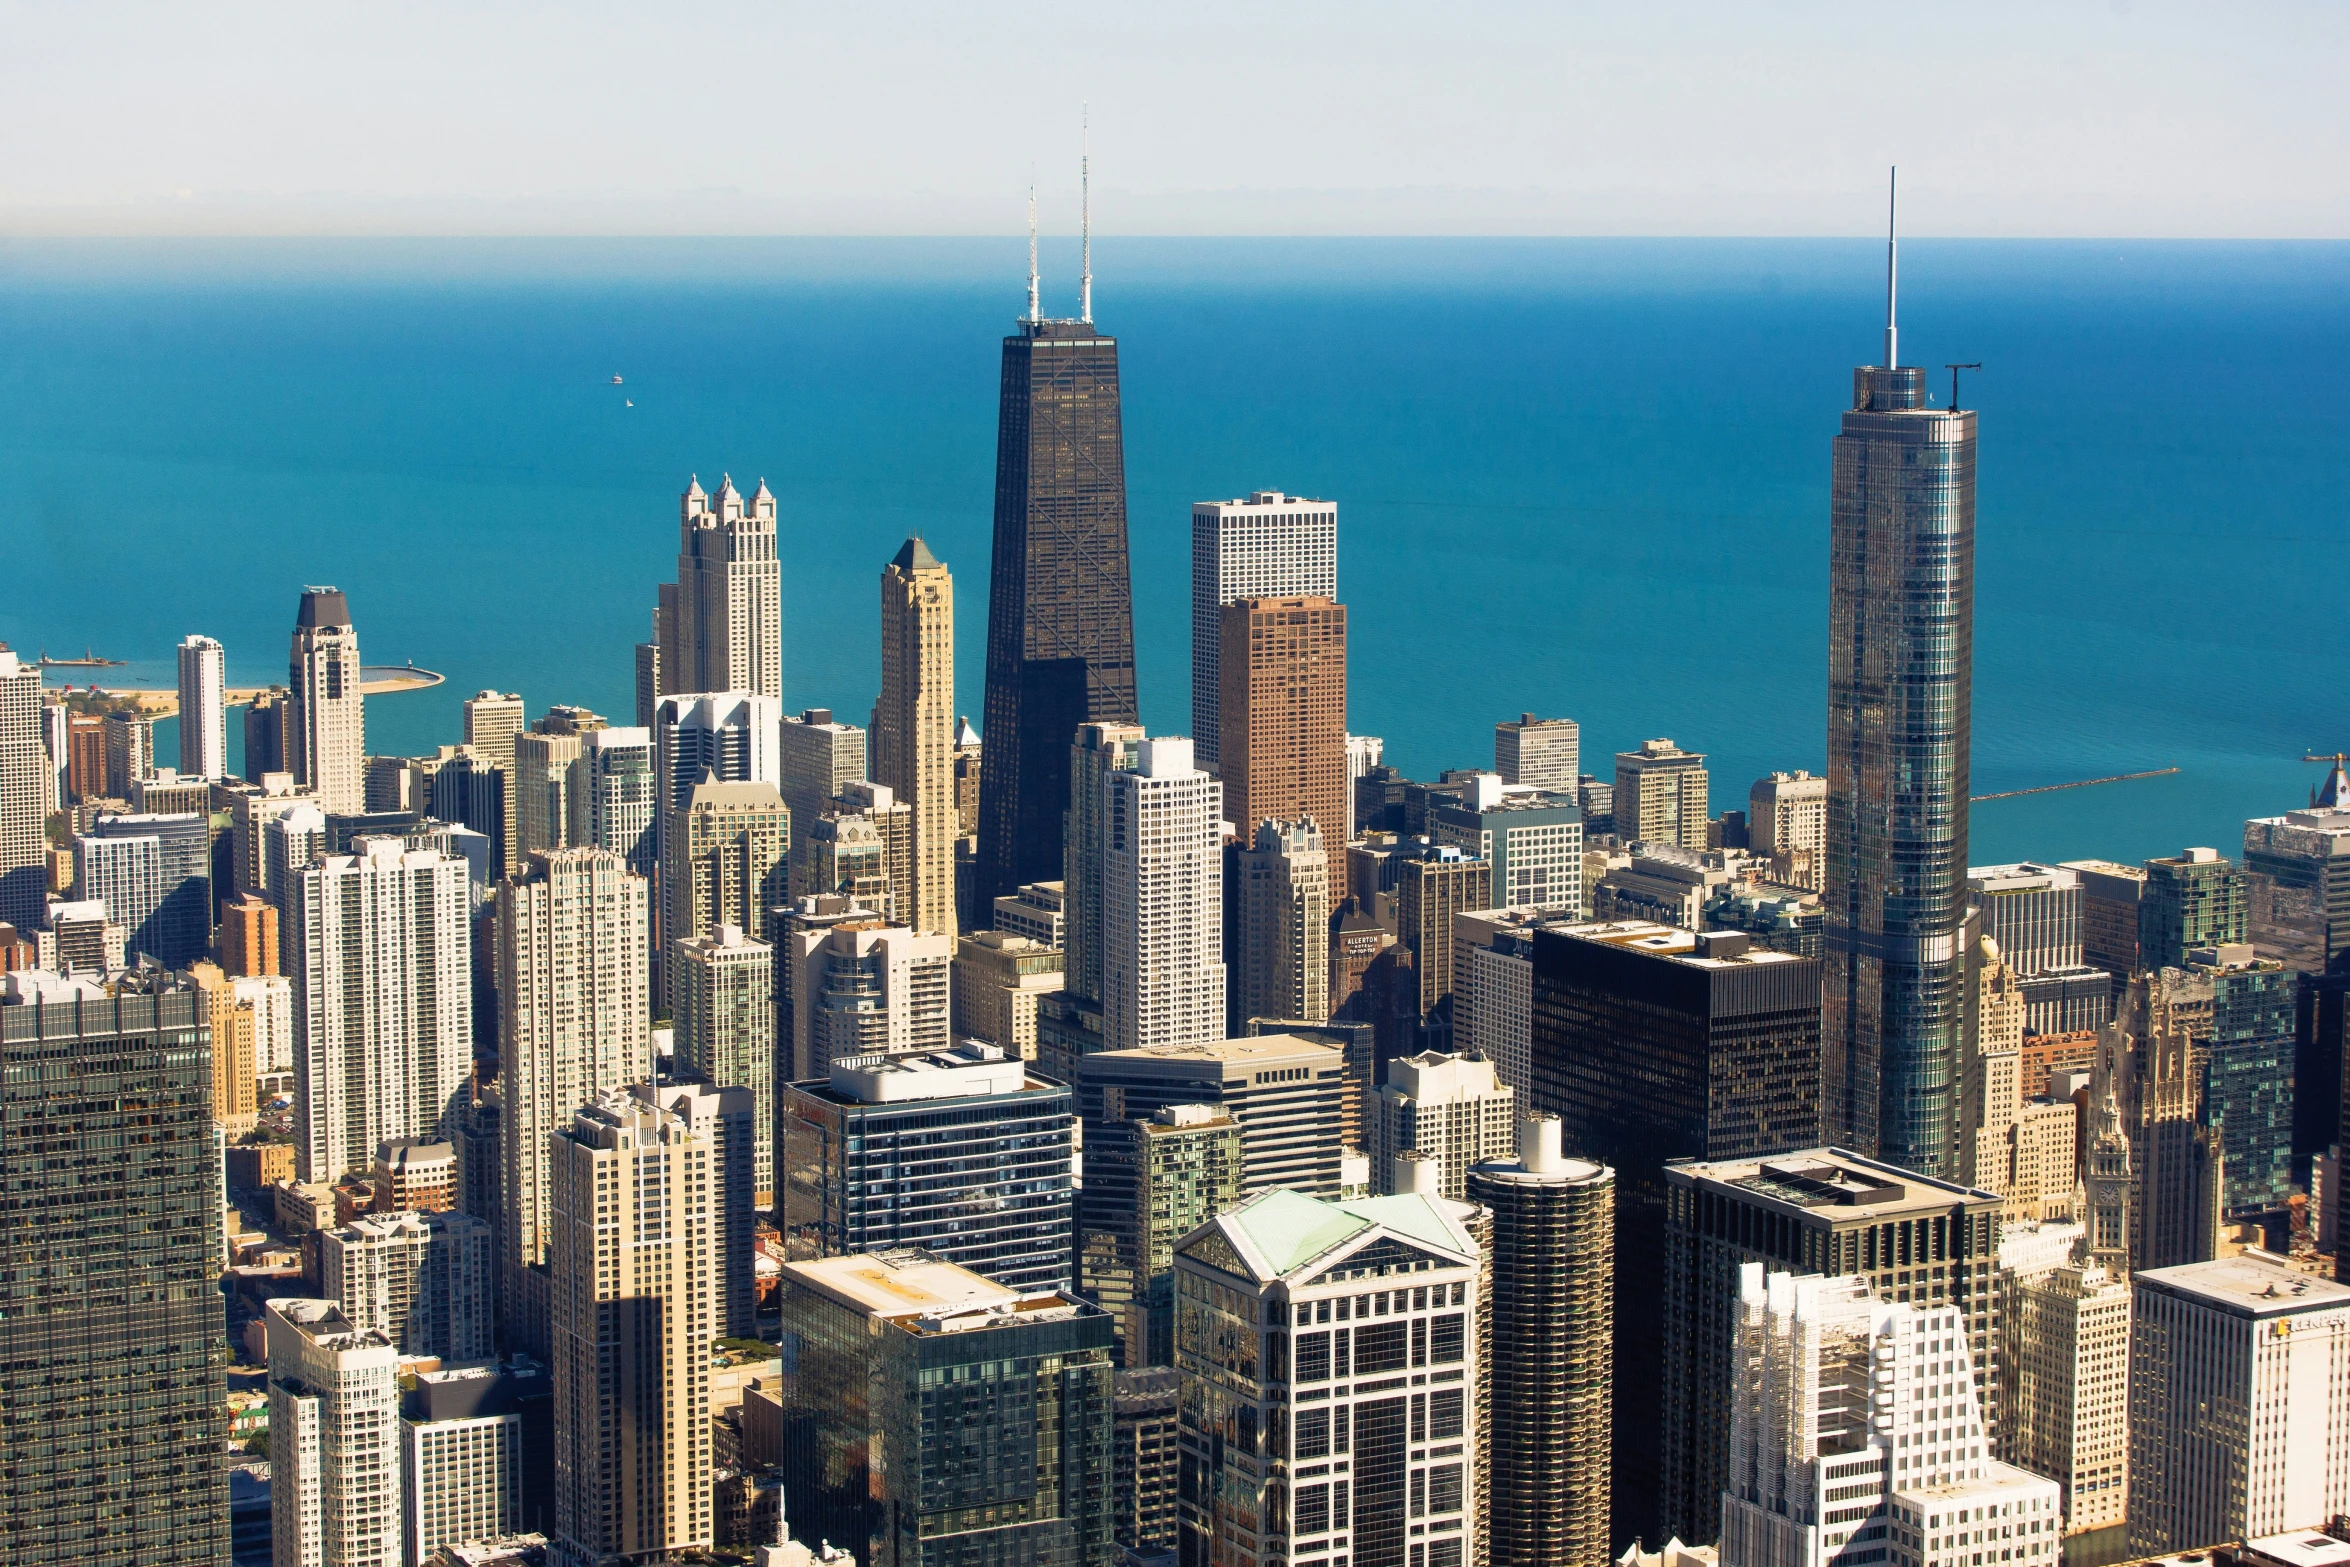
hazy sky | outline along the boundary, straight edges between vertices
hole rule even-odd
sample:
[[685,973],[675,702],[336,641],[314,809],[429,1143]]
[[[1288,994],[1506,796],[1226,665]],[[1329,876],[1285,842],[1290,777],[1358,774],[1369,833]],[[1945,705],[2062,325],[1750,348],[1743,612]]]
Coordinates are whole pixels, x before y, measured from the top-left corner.
[[1906,230],[1926,235],[2350,236],[2350,8],[2337,3],[2027,3],[1343,4],[774,4],[272,3],[0,3],[0,233],[977,233],[1016,232],[1033,176],[1048,232],[1075,228],[1080,102],[1091,100],[1098,226],[1127,234],[1855,234],[1881,221],[1884,166],[1902,165]]

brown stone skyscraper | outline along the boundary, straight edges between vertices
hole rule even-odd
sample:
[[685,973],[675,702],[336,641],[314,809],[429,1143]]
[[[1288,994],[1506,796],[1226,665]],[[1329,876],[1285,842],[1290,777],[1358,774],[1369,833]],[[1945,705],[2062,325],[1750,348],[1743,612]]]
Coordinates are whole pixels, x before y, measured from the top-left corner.
[[960,829],[955,789],[953,603],[952,576],[918,538],[909,538],[881,575],[882,682],[870,733],[872,777],[912,808],[912,868],[910,896],[901,894],[897,913],[915,930],[956,936],[955,841]]
[[1343,832],[1347,821],[1346,688],[1346,609],[1324,596],[1241,599],[1221,609],[1220,759],[1229,818],[1246,838],[1259,821],[1313,819],[1328,839]]

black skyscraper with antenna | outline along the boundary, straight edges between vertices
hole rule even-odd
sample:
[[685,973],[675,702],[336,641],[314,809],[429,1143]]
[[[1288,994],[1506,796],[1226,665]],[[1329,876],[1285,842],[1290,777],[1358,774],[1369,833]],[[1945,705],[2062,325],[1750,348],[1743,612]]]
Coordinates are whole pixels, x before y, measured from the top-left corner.
[[1029,311],[1003,345],[974,916],[985,924],[994,898],[1029,882],[1062,876],[1062,817],[1068,803],[1071,743],[1081,723],[1137,720],[1137,705],[1117,343],[1092,325],[1089,199],[1080,315],[1074,320],[1044,319],[1038,309],[1033,198]]

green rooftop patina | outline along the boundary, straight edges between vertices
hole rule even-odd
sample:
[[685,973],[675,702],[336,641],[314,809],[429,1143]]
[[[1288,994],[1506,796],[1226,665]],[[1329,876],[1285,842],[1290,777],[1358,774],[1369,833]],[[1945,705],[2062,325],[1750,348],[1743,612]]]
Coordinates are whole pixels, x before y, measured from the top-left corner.
[[1277,1278],[1370,1228],[1372,1220],[1349,1210],[1354,1206],[1330,1203],[1281,1187],[1229,1212],[1226,1217]]

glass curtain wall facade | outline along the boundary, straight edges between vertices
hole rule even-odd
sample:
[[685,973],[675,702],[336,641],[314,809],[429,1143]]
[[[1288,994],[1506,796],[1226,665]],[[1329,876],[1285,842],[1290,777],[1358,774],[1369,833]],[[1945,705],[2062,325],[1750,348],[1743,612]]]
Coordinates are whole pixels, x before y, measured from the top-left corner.
[[1961,925],[1966,913],[1976,439],[1975,413],[1927,407],[1923,368],[1864,366],[1854,371],[1854,402],[1833,445],[1824,1004],[1831,1140],[1923,1174],[1944,1175],[1954,1163],[1954,1110],[1964,993]]
[[82,988],[44,1004],[0,1004],[0,1053],[7,1069],[0,1104],[0,1189],[8,1193],[9,1222],[0,1232],[0,1395],[9,1414],[0,1436],[0,1558],[18,1567],[171,1564],[224,1567],[229,1558],[225,1386],[213,1349],[221,1330],[219,1169],[213,1141],[207,999],[185,975],[126,976],[112,998]]
[[1063,818],[1069,795],[1069,749],[1079,726],[1090,721],[1135,722],[1138,717],[1116,339],[1079,320],[1026,320],[1003,344],[998,455],[974,910],[991,910],[994,898],[1061,874]]

